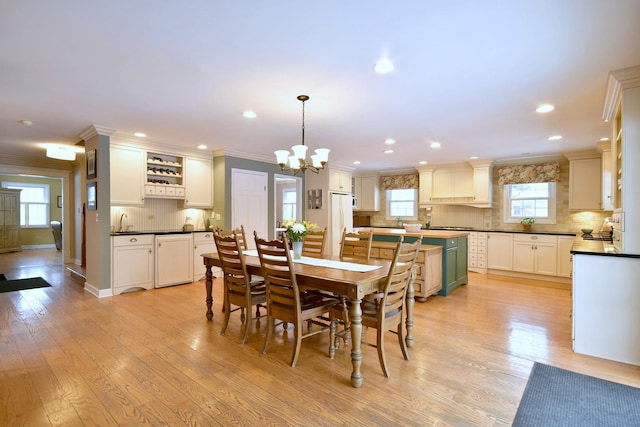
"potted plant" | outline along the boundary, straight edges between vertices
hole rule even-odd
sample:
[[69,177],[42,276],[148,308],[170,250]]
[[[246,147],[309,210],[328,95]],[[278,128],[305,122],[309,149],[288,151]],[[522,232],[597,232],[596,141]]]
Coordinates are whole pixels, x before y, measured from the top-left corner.
[[535,219],[531,217],[526,217],[528,218],[523,218],[521,221],[521,223],[525,232],[527,232],[531,231],[532,226],[535,222]]

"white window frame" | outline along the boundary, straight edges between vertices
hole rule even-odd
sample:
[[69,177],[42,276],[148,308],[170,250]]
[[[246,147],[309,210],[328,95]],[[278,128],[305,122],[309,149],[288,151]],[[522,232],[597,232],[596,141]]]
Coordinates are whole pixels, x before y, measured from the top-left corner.
[[[20,217],[21,228],[48,228],[50,225],[50,185],[42,183],[32,183],[10,182],[2,182],[2,187],[11,189],[37,188],[42,188],[44,191],[45,202],[30,202],[25,200],[24,193],[21,194],[20,201],[20,205],[21,219]],[[44,206],[45,212],[45,220],[44,224],[39,224],[33,225],[29,223],[29,206],[31,204]],[[25,224],[22,224],[23,220]]]
[[[550,182],[552,183],[547,183],[549,186],[549,197],[535,199],[547,199],[548,201],[549,212],[547,217],[534,217],[537,224],[556,224],[556,210],[557,188],[556,183]],[[508,184],[503,186],[503,223],[520,223],[524,217],[515,217],[511,216],[511,186],[516,184]],[[533,198],[525,198],[529,200]]]
[[391,201],[391,192],[396,191],[392,189],[390,190],[386,190],[386,220],[397,220],[399,217],[403,220],[418,220],[418,189],[409,189],[413,191],[413,196],[412,200],[407,199],[406,202],[413,202],[413,216],[397,216],[391,215],[391,203],[399,201]]
[[[286,188],[288,189],[283,189],[282,194],[282,201],[283,199],[282,207],[283,219],[290,219],[285,213],[285,207],[290,206],[293,213],[290,217],[297,221],[297,192],[295,188]],[[284,201],[288,198],[285,196],[289,193],[294,193],[294,202],[292,203]]]

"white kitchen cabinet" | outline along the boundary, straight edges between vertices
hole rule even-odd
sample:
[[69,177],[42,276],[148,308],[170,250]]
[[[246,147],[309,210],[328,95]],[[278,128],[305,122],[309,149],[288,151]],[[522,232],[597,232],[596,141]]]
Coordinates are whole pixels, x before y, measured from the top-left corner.
[[487,272],[487,232],[470,232],[468,238],[468,270],[483,273]]
[[487,269],[509,270],[513,270],[513,234],[509,233],[487,233]]
[[[204,279],[206,274],[206,270],[203,259],[201,255],[207,253],[216,253],[217,251],[212,231],[205,232],[193,232],[193,239],[194,248],[193,257],[193,281],[195,282]],[[222,270],[218,267],[212,267],[212,273],[214,277],[221,277]]]
[[192,233],[184,233],[182,234],[176,234],[156,235],[155,240],[155,287],[157,288],[179,284],[190,283],[193,281],[193,238]]
[[353,178],[353,183],[354,193],[357,198],[358,208],[353,210],[369,211],[379,211],[380,209],[379,203],[380,199],[380,195],[379,176],[357,176]]
[[601,151],[602,179],[602,210],[612,211],[614,209],[613,202],[613,176],[611,142],[609,141],[603,141],[598,143],[598,147]]
[[139,206],[144,205],[145,190],[144,185],[146,179],[145,172],[145,151],[139,148],[125,145],[111,144],[109,149],[110,157],[110,197],[111,205],[120,206]]
[[515,234],[513,237],[513,271],[547,275],[557,275],[557,236],[532,234]]
[[352,177],[350,172],[338,169],[329,169],[329,191],[333,191],[347,193],[352,193]]
[[492,171],[491,162],[482,162],[480,163],[471,163],[473,167],[473,183],[474,195],[473,206],[487,208],[492,207]]
[[569,210],[602,210],[602,167],[600,157],[594,158],[576,158],[568,156],[570,160],[569,185]]
[[428,205],[432,204],[433,175],[433,169],[421,169],[419,172],[419,205]]
[[145,289],[149,289],[153,288],[154,282],[154,236],[150,234],[148,235],[124,235],[112,237],[112,260],[111,264],[112,270],[111,274],[113,295],[118,295],[126,291]]
[[213,164],[212,159],[192,157],[186,157],[185,162],[185,192],[184,207],[197,208],[209,208],[213,207]]
[[432,199],[445,199],[466,198],[473,199],[474,195],[473,170],[468,167],[462,167],[460,168],[452,168],[436,169],[433,174],[433,182]]
[[153,198],[176,199],[185,199],[184,171],[184,157],[176,155],[156,152],[146,152],[146,167],[145,197]]
[[575,240],[575,236],[557,236],[558,244],[557,248],[558,250],[557,271],[557,275],[563,277],[571,277],[572,271],[572,256],[570,252]]

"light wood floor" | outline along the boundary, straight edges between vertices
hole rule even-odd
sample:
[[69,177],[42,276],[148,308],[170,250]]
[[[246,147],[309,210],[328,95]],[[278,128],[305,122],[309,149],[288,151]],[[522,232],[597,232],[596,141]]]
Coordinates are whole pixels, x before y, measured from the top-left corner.
[[253,327],[246,345],[239,345],[241,334],[238,313],[234,313],[225,337],[219,334],[222,320],[220,282],[215,280],[214,321],[205,319],[205,291],[203,282],[98,299],[83,291],[82,283],[68,275],[56,250],[31,250],[16,254],[0,254],[0,272],[11,278],[43,276],[53,287],[0,294],[0,425],[63,426],[136,425],[421,425],[510,426],[534,360],[640,388],[640,368],[572,353],[569,290],[543,286],[544,282],[526,281],[471,273],[470,284],[455,291],[448,297],[435,297],[415,306],[415,342],[409,363],[403,360],[395,336],[387,333],[387,355],[392,378],[383,377],[374,347],[363,346],[363,388],[350,387],[350,352],[340,347],[334,361],[327,358],[328,336],[323,334],[304,340],[297,367],[291,369],[292,333],[278,332],[267,355],[261,355],[265,322]]

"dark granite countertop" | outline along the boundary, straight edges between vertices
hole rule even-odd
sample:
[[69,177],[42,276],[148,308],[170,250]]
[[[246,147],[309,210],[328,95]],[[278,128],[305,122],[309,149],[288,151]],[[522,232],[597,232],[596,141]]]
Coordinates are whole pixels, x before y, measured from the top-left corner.
[[629,254],[616,252],[616,251],[612,243],[608,241],[590,240],[576,239],[571,249],[571,254],[584,255],[612,256],[617,257],[640,258],[640,254]]
[[[564,236],[576,236],[581,234],[580,232],[558,231],[541,231],[533,230],[530,232],[526,232],[522,230],[487,229],[478,229],[462,227],[434,227],[427,229],[423,227],[421,230],[422,234],[426,231],[452,231],[475,232],[484,232],[505,233],[528,234],[553,235]],[[375,226],[369,227],[357,227],[360,228],[385,229],[399,229],[398,227],[382,226],[381,227]]]
[[201,232],[212,231],[210,230],[200,230],[184,231],[181,229],[176,230],[161,230],[139,231],[113,232],[111,234],[111,236],[132,235],[147,235],[151,234],[155,235],[178,234],[188,234],[196,232]]

